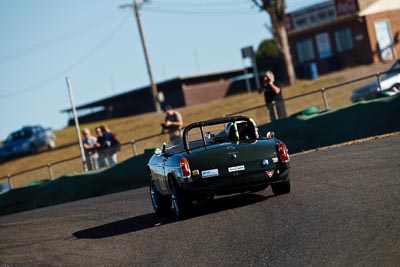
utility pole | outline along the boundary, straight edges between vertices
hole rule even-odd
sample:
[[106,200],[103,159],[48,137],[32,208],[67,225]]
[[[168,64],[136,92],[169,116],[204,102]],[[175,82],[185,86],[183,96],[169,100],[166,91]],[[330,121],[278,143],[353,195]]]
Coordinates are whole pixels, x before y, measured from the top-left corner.
[[158,100],[158,90],[153,78],[151,67],[149,59],[145,40],[141,24],[140,15],[139,10],[143,4],[147,2],[149,0],[143,0],[143,2],[138,4],[135,0],[133,0],[132,4],[121,5],[120,8],[124,8],[128,7],[133,8],[136,18],[139,32],[143,49],[144,54],[147,67],[147,69],[150,80],[152,92],[153,103],[157,113],[161,113],[161,108],[160,104]]
[[78,118],[76,110],[75,105],[74,99],[70,82],[68,78],[69,77],[66,77],[66,81],[69,95],[71,104],[71,107],[73,114],[75,122],[76,131],[80,149],[83,166],[84,171],[86,171],[88,170],[87,166],[86,157],[84,151],[82,139],[80,134],[80,130]]

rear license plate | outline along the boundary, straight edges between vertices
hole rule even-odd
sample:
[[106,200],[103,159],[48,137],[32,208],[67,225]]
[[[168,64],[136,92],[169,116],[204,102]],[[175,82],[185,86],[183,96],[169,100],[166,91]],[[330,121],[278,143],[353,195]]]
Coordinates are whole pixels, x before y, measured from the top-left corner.
[[236,166],[230,167],[228,168],[228,172],[236,172],[243,171],[245,170],[245,166],[243,165],[239,165],[241,166]]
[[212,169],[210,170],[206,170],[202,171],[202,178],[207,178],[212,177],[219,176],[219,174],[218,169]]

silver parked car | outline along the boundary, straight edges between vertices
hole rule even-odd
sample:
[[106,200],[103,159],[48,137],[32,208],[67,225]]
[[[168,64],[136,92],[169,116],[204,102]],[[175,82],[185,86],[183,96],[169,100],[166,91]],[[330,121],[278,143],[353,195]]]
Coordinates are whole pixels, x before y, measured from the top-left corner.
[[400,60],[397,60],[391,67],[386,74],[380,77],[380,88],[378,82],[379,81],[374,81],[354,90],[351,97],[352,102],[357,102],[363,100],[368,100],[385,96],[389,96],[394,95],[400,92]]

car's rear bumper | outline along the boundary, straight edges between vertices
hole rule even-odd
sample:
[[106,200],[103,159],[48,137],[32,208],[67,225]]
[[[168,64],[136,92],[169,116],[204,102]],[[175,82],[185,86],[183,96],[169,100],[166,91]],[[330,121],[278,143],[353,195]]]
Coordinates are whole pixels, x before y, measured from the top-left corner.
[[265,172],[249,173],[236,176],[222,176],[207,178],[198,178],[189,183],[181,183],[180,186],[190,196],[194,198],[210,195],[224,195],[236,193],[240,193],[250,191],[259,191],[266,188],[270,184],[287,181],[289,178],[289,168],[277,171],[275,169],[271,177]]

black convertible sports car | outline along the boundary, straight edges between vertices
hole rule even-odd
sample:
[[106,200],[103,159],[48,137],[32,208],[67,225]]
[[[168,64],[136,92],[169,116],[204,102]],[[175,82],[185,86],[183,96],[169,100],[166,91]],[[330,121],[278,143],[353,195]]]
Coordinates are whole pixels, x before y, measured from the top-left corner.
[[184,129],[182,143],[157,148],[154,154],[149,161],[148,166],[150,174],[150,196],[155,212],[162,213],[171,211],[171,204],[176,215],[181,218],[188,214],[192,201],[211,198],[217,195],[224,195],[236,193],[255,192],[262,190],[270,185],[275,195],[290,193],[289,162],[289,155],[285,143],[275,138],[273,133],[269,132],[265,138],[259,136],[257,127],[253,120],[245,116],[236,116],[192,123]]

